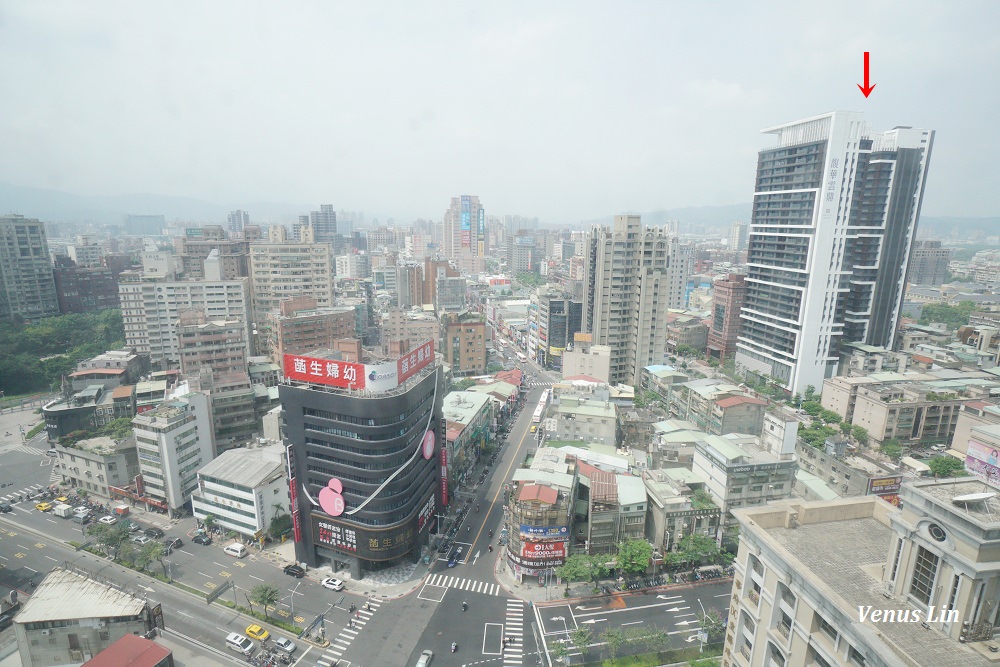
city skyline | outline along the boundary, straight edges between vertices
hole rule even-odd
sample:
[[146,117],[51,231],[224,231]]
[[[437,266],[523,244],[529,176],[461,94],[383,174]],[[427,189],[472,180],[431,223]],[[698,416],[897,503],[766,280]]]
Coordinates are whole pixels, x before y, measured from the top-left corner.
[[[0,78],[11,97],[23,100],[0,119],[0,137],[9,148],[0,164],[0,182],[94,196],[154,193],[224,203],[232,210],[263,200],[364,211],[382,220],[440,219],[446,200],[458,192],[476,193],[489,213],[538,216],[544,224],[569,224],[618,213],[743,203],[750,199],[757,152],[769,144],[762,127],[841,109],[862,111],[874,127],[934,127],[939,133],[932,184],[925,196],[924,214],[978,217],[998,214],[995,196],[983,185],[996,170],[988,160],[1000,141],[986,114],[999,102],[992,81],[1000,59],[1000,48],[988,31],[999,11],[987,2],[951,7],[919,2],[900,13],[895,7],[859,5],[835,14],[826,9],[760,12],[736,6],[722,16],[708,8],[642,2],[614,8],[591,3],[493,7],[450,5],[415,9],[401,3],[382,13],[351,5],[244,12],[224,3],[199,8],[197,22],[186,11],[135,2],[96,12],[67,3],[6,5],[0,30]],[[863,51],[871,51],[873,92],[867,99],[860,94]]]

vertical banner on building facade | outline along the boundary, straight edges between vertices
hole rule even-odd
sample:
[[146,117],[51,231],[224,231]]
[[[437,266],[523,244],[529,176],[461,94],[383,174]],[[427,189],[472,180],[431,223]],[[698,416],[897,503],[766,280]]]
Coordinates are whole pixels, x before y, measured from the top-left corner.
[[292,509],[293,537],[295,542],[302,542],[302,531],[300,511],[297,501],[297,481],[295,477],[291,477],[289,481],[290,495],[290,501]]
[[441,472],[441,486],[442,506],[446,506],[449,504],[448,487],[448,472],[447,449],[446,443],[443,443],[440,450]]

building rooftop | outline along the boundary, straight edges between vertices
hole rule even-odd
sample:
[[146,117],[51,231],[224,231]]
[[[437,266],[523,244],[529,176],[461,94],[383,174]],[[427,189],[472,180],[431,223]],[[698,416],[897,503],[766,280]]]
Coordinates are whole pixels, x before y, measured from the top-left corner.
[[548,504],[555,504],[558,500],[558,491],[548,486],[537,484],[526,484],[521,487],[518,496],[519,501],[524,502],[537,501]]
[[123,375],[126,371],[126,369],[116,369],[95,368],[89,369],[79,370],[69,374],[70,377],[74,377],[98,375],[103,375],[112,376]]
[[284,466],[282,458],[283,448],[282,444],[263,447],[230,449],[222,453],[199,470],[198,475],[222,480],[242,487],[253,488],[284,474]]
[[483,392],[461,391],[452,391],[444,397],[442,409],[443,417],[449,421],[464,425],[468,425],[490,400],[489,396]]
[[106,436],[100,436],[98,437],[90,438],[77,441],[70,449],[77,449],[103,456],[113,454],[117,451],[134,448],[135,442],[131,437],[118,441]]
[[767,405],[767,402],[753,397],[741,395],[737,395],[715,400],[716,405],[722,408],[728,408],[743,404],[763,405]]
[[159,664],[163,659],[172,654],[171,650],[152,641],[136,635],[126,634],[85,663],[81,667],[145,667]]
[[[893,530],[875,517],[877,503],[885,505],[883,501],[869,497],[814,503],[808,505],[844,505],[843,519],[810,523],[803,521],[795,528],[779,526],[763,528],[753,521],[755,512],[751,508],[732,511],[748,530],[763,532],[783,550],[793,571],[812,573],[817,579],[818,593],[834,604],[845,614],[858,633],[888,648],[893,647],[908,658],[897,663],[936,667],[943,665],[986,665],[993,664],[968,646],[948,639],[935,629],[925,629],[918,623],[880,623],[874,636],[871,625],[859,622],[857,611],[859,607],[870,606],[877,609],[904,608],[902,604],[886,599],[883,595],[882,574],[894,535]],[[778,501],[762,511],[789,508],[788,501]]]
[[112,391],[112,399],[120,399],[127,398],[131,397],[134,390],[134,385],[124,385],[116,387]]
[[518,468],[512,475],[511,480],[514,482],[533,482],[565,490],[571,489],[573,485],[574,476],[571,474],[541,469],[529,468]]
[[37,586],[14,620],[20,624],[78,619],[139,616],[145,607],[145,602],[129,593],[61,568],[54,568]]
[[616,475],[618,498],[619,504],[626,506],[640,504],[646,502],[646,490],[645,485],[640,477],[628,475]]
[[712,458],[723,457],[721,463],[728,465],[754,465],[787,462],[792,462],[794,459],[782,459],[772,453],[755,442],[738,444],[731,439],[722,436],[712,435],[707,435],[704,440],[696,445],[699,449],[712,450],[705,452]]

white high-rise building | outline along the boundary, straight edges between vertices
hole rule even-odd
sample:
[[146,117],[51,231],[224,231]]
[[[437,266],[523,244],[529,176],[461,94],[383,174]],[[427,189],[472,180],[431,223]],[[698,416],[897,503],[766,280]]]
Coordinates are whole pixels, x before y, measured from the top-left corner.
[[611,346],[610,382],[638,386],[642,369],[649,365],[662,363],[666,349],[666,309],[683,307],[689,266],[679,246],[677,236],[669,234],[665,227],[643,227],[639,215],[620,215],[615,217],[613,227],[595,227],[590,234],[586,249],[585,281],[585,297],[582,329],[593,334],[593,344]]
[[318,243],[254,243],[250,245],[250,268],[253,293],[253,311],[256,323],[262,326],[267,313],[276,311],[281,300],[298,296],[307,296],[316,299],[317,306],[322,308],[334,306],[334,262],[331,244]]
[[183,507],[198,489],[197,471],[215,457],[210,396],[201,392],[191,392],[178,399],[172,400],[132,418],[143,488],[143,495],[166,503],[171,512]]
[[180,363],[180,346],[178,334],[178,324],[181,313],[190,310],[203,311],[209,320],[240,320],[246,329],[244,340],[250,340],[250,288],[248,279],[187,281],[166,280],[147,277],[138,272],[122,272],[119,281],[119,294],[124,324],[126,346],[141,354],[148,354],[153,365],[165,363],[175,366]]
[[802,393],[808,385],[820,388],[824,379],[836,375],[841,342],[859,342],[891,349],[901,306],[908,260],[918,220],[934,131],[901,127],[883,132],[872,132],[858,112],[835,112],[763,130],[777,137],[777,146],[759,152],[747,265],[747,293],[741,313],[742,331],[737,346],[736,365],[746,372],[772,377],[789,392]]

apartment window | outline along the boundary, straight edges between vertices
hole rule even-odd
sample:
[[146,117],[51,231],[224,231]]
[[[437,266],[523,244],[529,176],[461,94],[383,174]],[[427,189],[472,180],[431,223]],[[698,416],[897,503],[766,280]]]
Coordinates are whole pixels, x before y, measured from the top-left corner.
[[924,604],[929,604],[939,562],[938,557],[923,547],[918,547],[918,552],[911,582],[910,595]]
[[891,572],[890,581],[895,582],[899,564],[901,559],[902,546],[903,544],[902,540],[897,540],[896,544],[895,555],[893,559],[893,563]]
[[848,657],[851,664],[857,665],[860,667],[865,667],[866,663],[864,656],[853,646],[849,646],[848,653]]
[[838,633],[835,627],[831,624],[824,618],[821,616],[819,616],[819,629],[823,631],[833,642],[836,642],[837,637]]

